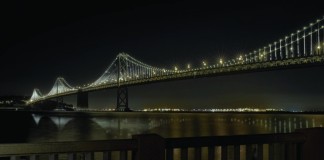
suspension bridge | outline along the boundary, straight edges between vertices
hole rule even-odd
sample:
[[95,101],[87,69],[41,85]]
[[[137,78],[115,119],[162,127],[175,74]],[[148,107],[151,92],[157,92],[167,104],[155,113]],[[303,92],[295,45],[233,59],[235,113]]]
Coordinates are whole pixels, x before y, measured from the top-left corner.
[[57,78],[51,90],[46,94],[42,94],[39,89],[35,88],[28,103],[31,104],[47,100],[75,94],[77,95],[77,107],[88,107],[88,93],[99,90],[113,88],[117,88],[117,100],[116,111],[125,111],[129,110],[128,103],[128,86],[165,81],[171,81],[183,79],[189,79],[201,77],[215,76],[245,72],[252,72],[299,67],[303,67],[317,65],[324,65],[324,16],[314,22],[271,43],[248,53],[243,54],[228,60],[220,59],[211,64],[203,61],[201,67],[193,67],[189,65],[184,69],[178,69],[177,67],[170,69],[156,67],[145,63],[125,53],[119,53],[102,75],[94,82],[81,86],[72,86],[62,77]]

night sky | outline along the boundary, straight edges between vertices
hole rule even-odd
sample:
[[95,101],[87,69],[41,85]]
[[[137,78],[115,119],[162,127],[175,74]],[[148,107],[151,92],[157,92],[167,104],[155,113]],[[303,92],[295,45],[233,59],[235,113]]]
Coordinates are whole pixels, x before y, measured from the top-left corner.
[[[229,59],[240,54],[262,47],[295,31],[323,16],[323,8],[319,3],[310,1],[299,3],[287,1],[255,2],[244,1],[239,3],[234,1],[221,2],[215,1],[164,1],[104,2],[77,2],[51,1],[16,1],[1,5],[0,57],[1,63],[0,95],[22,95],[31,96],[33,89],[38,87],[44,95],[50,90],[58,76],[62,76],[73,86],[81,85],[93,82],[103,73],[119,52],[125,52],[146,63],[157,67],[170,68],[177,66],[181,69],[189,63],[195,66],[200,66],[203,59],[209,63],[214,62],[219,58]],[[129,87],[129,98],[130,107],[134,109],[149,107],[206,108],[234,108],[241,107],[299,109],[324,109],[324,67],[241,74],[151,84]],[[116,89],[109,89],[102,91],[90,93],[90,106],[98,108],[114,108],[116,101]],[[69,103],[75,104],[76,96],[71,96],[64,99]]]

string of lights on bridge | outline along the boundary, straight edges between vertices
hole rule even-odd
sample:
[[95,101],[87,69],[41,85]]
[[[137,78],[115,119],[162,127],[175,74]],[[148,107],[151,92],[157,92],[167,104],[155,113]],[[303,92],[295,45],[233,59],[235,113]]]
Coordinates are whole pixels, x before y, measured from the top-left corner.
[[39,101],[66,95],[74,94],[80,91],[90,91],[127,85],[133,85],[169,79],[188,78],[198,75],[207,74],[214,74],[220,72],[228,72],[240,70],[254,69],[256,67],[271,67],[279,65],[288,65],[294,63],[312,63],[322,61],[324,61],[324,17],[323,17],[308,25],[265,46],[245,54],[238,55],[237,57],[227,60],[225,58],[221,58],[210,63],[206,61],[202,61],[200,67],[195,68],[188,63],[185,68],[179,68],[177,65],[170,69],[154,67],[136,59],[126,53],[119,53],[117,56],[105,71],[96,81],[80,86],[73,87],[62,77],[57,78],[51,90],[47,94],[43,95],[38,88],[34,89],[33,93],[28,103],[33,103]]

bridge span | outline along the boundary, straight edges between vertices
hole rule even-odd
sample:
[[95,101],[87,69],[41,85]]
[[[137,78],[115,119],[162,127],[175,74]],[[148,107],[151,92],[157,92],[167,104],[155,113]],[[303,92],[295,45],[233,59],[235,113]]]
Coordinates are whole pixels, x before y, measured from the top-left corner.
[[50,99],[59,98],[64,96],[77,94],[77,107],[88,107],[88,93],[100,90],[112,88],[117,88],[117,111],[126,111],[130,110],[128,106],[128,86],[167,81],[171,81],[188,79],[241,73],[273,70],[324,65],[324,16],[314,22],[278,40],[260,48],[227,60],[223,59],[219,59],[212,63],[208,63],[203,61],[200,67],[193,67],[188,64],[186,69],[180,69],[176,67],[171,69],[155,67],[147,64],[133,57],[126,53],[119,53],[101,76],[96,81],[80,86],[72,86],[62,77],[57,78],[51,90],[46,94],[42,94],[39,89],[35,88],[28,104],[31,104]]

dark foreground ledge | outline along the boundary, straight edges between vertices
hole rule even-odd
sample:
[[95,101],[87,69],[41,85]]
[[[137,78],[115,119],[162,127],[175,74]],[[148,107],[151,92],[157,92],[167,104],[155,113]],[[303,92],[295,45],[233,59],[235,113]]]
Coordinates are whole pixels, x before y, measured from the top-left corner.
[[9,159],[16,160],[20,159],[31,160],[45,159],[52,160],[64,159],[73,160],[79,159],[90,160],[98,159],[109,160],[113,159],[126,160],[170,160],[177,159],[186,160],[190,158],[195,160],[206,159],[211,160],[220,159],[224,160],[231,159],[238,160],[242,159],[251,160],[267,159],[272,160],[276,159],[295,160],[324,160],[324,154],[322,150],[324,146],[324,128],[309,128],[307,129],[299,129],[292,133],[274,134],[241,135],[231,136],[188,137],[182,138],[164,138],[156,134],[134,135],[132,139],[94,141],[74,142],[33,143],[0,144],[0,159]]

